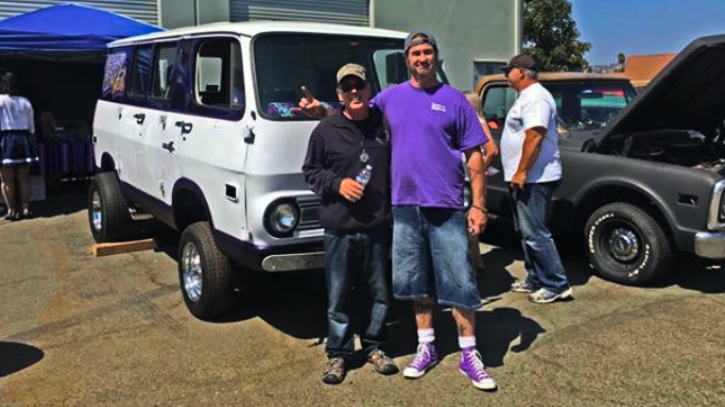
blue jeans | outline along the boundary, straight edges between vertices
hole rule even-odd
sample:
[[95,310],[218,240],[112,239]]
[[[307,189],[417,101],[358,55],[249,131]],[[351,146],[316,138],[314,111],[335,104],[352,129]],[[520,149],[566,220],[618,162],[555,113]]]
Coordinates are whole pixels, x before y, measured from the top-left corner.
[[400,206],[392,208],[394,221],[393,242],[393,288],[395,298],[405,300],[422,300],[426,298],[437,298],[438,303],[471,310],[480,309],[481,303],[475,274],[470,263],[466,216],[462,210],[438,208],[426,208],[415,206]]
[[523,190],[513,188],[509,189],[513,212],[515,230],[521,235],[526,270],[527,274],[526,283],[531,286],[545,288],[556,293],[561,293],[570,287],[567,277],[552,237],[547,225],[547,213],[550,207],[553,193],[559,185],[560,181],[539,183],[527,183]]
[[354,352],[354,331],[351,316],[353,310],[360,310],[360,335],[363,351],[366,355],[383,345],[385,323],[389,306],[389,291],[387,273],[391,242],[391,229],[386,226],[375,230],[368,231],[350,232],[330,230],[325,230],[325,264],[328,293],[328,335],[326,350],[328,357],[340,357],[349,360]]

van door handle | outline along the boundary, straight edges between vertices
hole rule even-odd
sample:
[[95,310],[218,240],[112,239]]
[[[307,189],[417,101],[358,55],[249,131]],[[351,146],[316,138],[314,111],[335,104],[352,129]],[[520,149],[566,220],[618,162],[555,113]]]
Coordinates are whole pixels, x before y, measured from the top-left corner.
[[143,123],[145,119],[145,114],[141,113],[138,113],[133,116],[136,120],[136,123],[140,125],[143,124]]
[[181,134],[188,134],[192,131],[193,127],[193,123],[190,122],[178,121],[176,123],[175,121],[175,126],[181,128]]
[[176,150],[175,149],[173,146],[174,142],[172,141],[167,143],[162,143],[162,148],[167,150],[170,152],[168,153],[172,153]]

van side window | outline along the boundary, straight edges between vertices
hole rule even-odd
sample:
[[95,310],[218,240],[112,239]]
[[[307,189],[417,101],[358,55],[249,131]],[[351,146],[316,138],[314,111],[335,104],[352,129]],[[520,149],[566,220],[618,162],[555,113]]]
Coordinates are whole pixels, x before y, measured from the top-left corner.
[[174,65],[176,60],[177,48],[177,44],[165,44],[157,46],[156,57],[154,63],[154,76],[152,88],[152,97],[156,99],[161,99],[166,100],[170,99],[172,82],[172,76]]
[[231,109],[237,111],[244,111],[245,101],[241,49],[237,40],[224,38],[205,41],[201,42],[197,49],[195,69],[195,98],[197,103],[204,106],[226,109]]
[[151,62],[153,55],[153,50],[151,46],[144,46],[138,48],[135,56],[132,71],[131,85],[127,95],[138,98],[145,98],[149,82]]

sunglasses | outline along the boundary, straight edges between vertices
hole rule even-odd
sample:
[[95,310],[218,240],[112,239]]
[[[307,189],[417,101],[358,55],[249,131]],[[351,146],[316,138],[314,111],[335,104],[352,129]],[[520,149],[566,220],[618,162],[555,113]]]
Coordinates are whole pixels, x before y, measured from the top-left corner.
[[340,85],[340,89],[344,92],[349,92],[353,90],[354,89],[360,91],[364,90],[367,86],[366,82],[359,81],[355,81],[353,82],[345,82]]

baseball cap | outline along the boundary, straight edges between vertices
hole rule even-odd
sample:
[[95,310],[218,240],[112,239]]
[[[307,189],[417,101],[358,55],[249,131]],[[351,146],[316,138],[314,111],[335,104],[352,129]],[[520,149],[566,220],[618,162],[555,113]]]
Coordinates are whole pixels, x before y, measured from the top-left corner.
[[529,69],[527,70],[538,71],[537,66],[535,60],[531,56],[524,54],[520,54],[513,57],[509,62],[509,63],[501,68],[505,72],[506,72],[514,68]]
[[366,72],[365,68],[357,64],[350,63],[345,65],[337,71],[337,82],[339,85],[343,78],[350,75],[356,76],[366,82]]
[[[431,44],[437,51],[437,43],[435,39],[432,34],[426,31],[414,31],[409,34],[405,40],[404,45],[404,49],[406,53],[410,47],[426,43]],[[417,37],[425,37],[423,38],[415,38]]]

